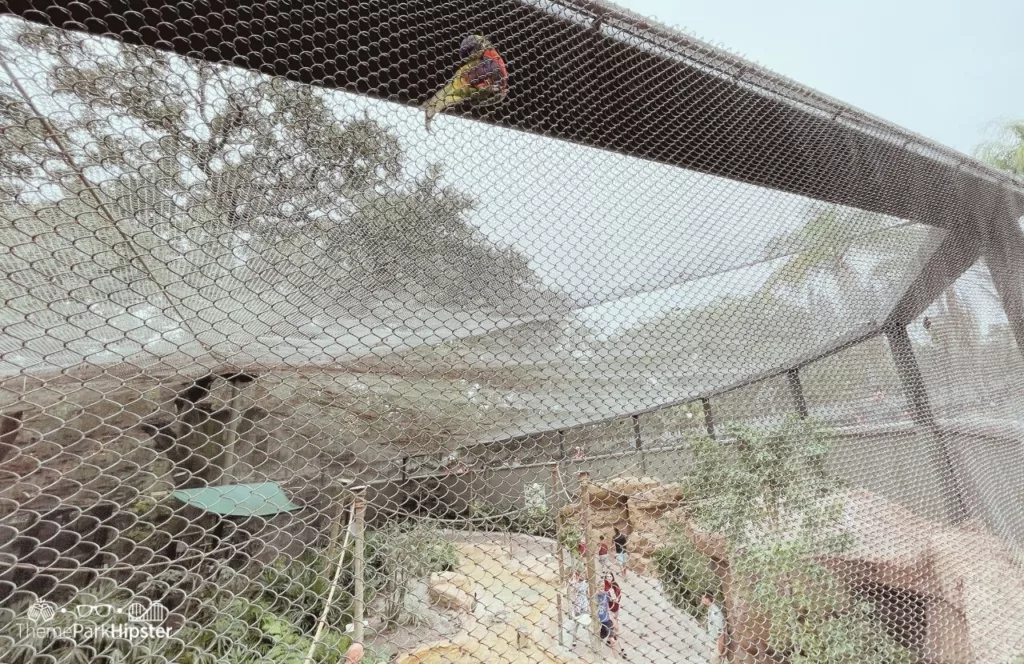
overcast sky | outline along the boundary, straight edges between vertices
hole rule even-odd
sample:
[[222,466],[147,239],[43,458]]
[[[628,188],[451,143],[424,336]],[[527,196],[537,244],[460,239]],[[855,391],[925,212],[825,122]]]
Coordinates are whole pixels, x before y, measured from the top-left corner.
[[1024,118],[1024,0],[859,0],[855,2],[826,2],[814,0],[616,0],[619,5],[676,27],[850,104],[968,154],[986,136],[992,122],[1001,119]]

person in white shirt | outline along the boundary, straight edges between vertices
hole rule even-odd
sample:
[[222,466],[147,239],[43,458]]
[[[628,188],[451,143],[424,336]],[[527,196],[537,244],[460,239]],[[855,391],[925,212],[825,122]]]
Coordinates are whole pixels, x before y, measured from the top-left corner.
[[706,591],[702,597],[702,603],[707,609],[705,624],[708,633],[716,645],[711,660],[712,664],[723,664],[725,660],[727,634],[726,633],[726,622],[724,613],[715,601],[712,593]]
[[563,626],[563,643],[572,649],[575,645],[577,633],[580,626],[584,626],[584,635],[590,623],[588,591],[588,584],[582,573],[577,570],[571,574],[568,585],[569,605],[569,614]]

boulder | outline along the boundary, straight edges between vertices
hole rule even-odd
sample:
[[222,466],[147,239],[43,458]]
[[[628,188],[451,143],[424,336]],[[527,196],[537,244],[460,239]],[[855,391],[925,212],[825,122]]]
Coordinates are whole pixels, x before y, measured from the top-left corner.
[[453,611],[472,613],[475,603],[475,596],[454,583],[432,578],[428,588],[428,596],[431,603],[442,608]]
[[474,583],[466,576],[457,572],[447,571],[448,572],[433,573],[430,577],[430,581],[431,585],[435,584],[446,583],[452,584],[467,593],[472,595],[474,591]]

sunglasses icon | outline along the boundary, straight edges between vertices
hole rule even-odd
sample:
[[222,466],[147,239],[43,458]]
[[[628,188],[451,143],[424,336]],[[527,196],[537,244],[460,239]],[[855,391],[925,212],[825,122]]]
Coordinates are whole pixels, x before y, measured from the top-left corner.
[[115,611],[115,606],[104,604],[98,604],[96,605],[79,605],[75,607],[75,613],[77,617],[81,618],[94,617],[105,618],[114,615]]

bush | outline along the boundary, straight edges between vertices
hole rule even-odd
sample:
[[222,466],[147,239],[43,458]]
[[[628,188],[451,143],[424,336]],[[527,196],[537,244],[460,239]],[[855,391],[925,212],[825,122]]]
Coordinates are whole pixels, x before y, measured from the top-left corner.
[[701,602],[704,592],[711,592],[719,603],[723,601],[721,580],[715,571],[713,561],[698,550],[679,528],[670,531],[670,543],[654,552],[653,560],[663,587],[668,597],[673,604],[696,619],[704,618],[705,610]]
[[373,592],[375,601],[379,602],[380,615],[386,628],[400,624],[410,616],[407,605],[407,597],[410,586],[414,581],[427,579],[433,573],[452,571],[458,567],[459,561],[457,550],[434,526],[416,520],[399,523],[391,523],[366,535],[367,587]]
[[548,507],[530,507],[510,513],[504,512],[496,505],[483,501],[474,501],[469,507],[469,516],[474,522],[474,528],[489,532],[513,532],[533,536],[543,537],[554,539],[557,531],[556,512]]
[[833,439],[832,432],[818,422],[794,417],[777,426],[762,428],[732,427],[725,442],[704,436],[693,440],[694,468],[686,484],[693,515],[702,529],[725,537],[733,586],[768,622],[768,644],[777,652],[784,653],[792,664],[831,662],[838,664],[895,664],[912,661],[912,656],[887,634],[868,603],[856,600],[849,591],[820,561],[820,556],[841,553],[852,544],[841,525],[845,503],[844,484],[827,471],[826,463]]

